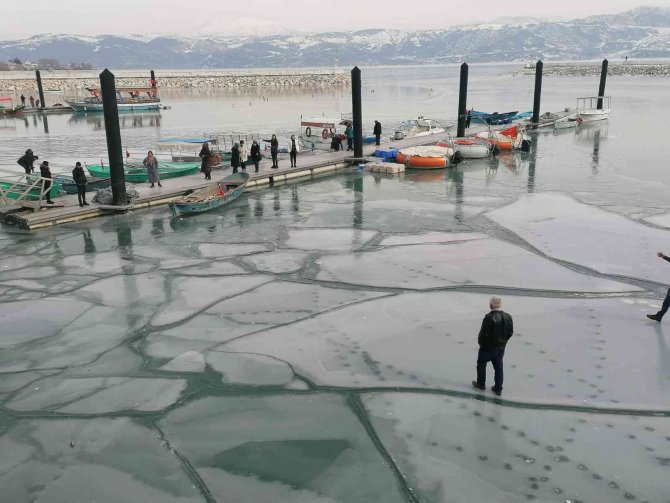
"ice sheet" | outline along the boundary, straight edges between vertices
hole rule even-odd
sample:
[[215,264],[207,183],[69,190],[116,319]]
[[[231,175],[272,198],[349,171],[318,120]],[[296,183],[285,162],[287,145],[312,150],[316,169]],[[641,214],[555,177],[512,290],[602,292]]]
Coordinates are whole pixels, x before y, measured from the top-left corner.
[[115,503],[126,503],[132,501],[157,501],[169,503],[192,503],[206,501],[181,467],[177,457],[162,445],[156,433],[127,418],[108,419],[28,420],[14,427],[0,439],[0,485],[6,501],[30,501],[56,503],[71,503],[77,501],[93,501]]
[[304,267],[311,254],[307,252],[302,252],[295,250],[276,250],[271,252],[253,255],[245,257],[244,261],[254,267],[259,271],[277,274],[290,273],[295,272]]
[[287,247],[296,249],[305,250],[346,251],[359,248],[367,243],[376,234],[374,231],[350,229],[291,229],[289,233],[289,237],[285,244]]
[[60,412],[78,414],[95,414],[125,410],[148,411],[162,410],[176,401],[186,386],[186,381],[178,379],[143,378],[139,379],[115,377],[95,378],[67,378],[51,377],[39,381],[22,391],[6,404],[8,408],[19,411],[30,410],[52,410]]
[[[488,312],[489,295],[451,292],[400,294],[327,313],[293,324],[250,335],[222,346],[230,351],[251,352],[270,355],[290,363],[298,373],[322,385],[350,386],[423,387],[478,393],[471,386],[478,349],[477,338],[483,316]],[[620,408],[665,408],[670,401],[670,351],[663,326],[645,319],[645,313],[654,310],[649,299],[550,299],[538,297],[503,296],[503,308],[513,315],[516,334],[509,342],[505,358],[504,397],[510,400]],[[489,365],[488,375],[491,386],[492,370]]]
[[562,502],[591,501],[666,501],[668,494],[667,465],[670,453],[670,425],[666,418],[629,417],[506,407],[480,401],[434,396],[380,393],[366,396],[363,401],[371,416],[371,420],[382,441],[405,475],[420,501],[441,502],[458,502],[489,501],[515,503],[521,501]]
[[213,369],[222,374],[222,382],[229,384],[239,384],[253,386],[262,386],[266,385],[283,386],[291,382],[294,376],[292,370],[286,363],[270,357],[262,355],[235,353],[229,353],[217,351],[207,352],[206,361]]
[[[213,498],[223,501],[326,501],[330,500],[367,503],[372,501],[397,502],[403,501],[392,473],[368,437],[364,428],[342,397],[313,394],[306,396],[291,395],[244,397],[225,396],[200,399],[170,413],[160,422],[160,426],[176,448],[190,460],[212,492]],[[318,494],[323,500],[309,498]]]
[[422,244],[392,247],[355,254],[326,256],[317,261],[321,268],[317,276],[318,280],[362,285],[419,289],[425,289],[463,285],[482,285],[544,290],[598,292],[635,291],[637,287],[574,272],[517,246],[493,238],[479,239],[480,234],[474,234],[475,239],[468,241],[452,242],[441,244]]
[[522,197],[515,203],[487,214],[491,220],[509,229],[549,256],[587,267],[602,273],[643,279],[659,282],[670,283],[670,269],[656,257],[656,251],[662,251],[668,240],[668,233],[663,230],[652,228],[593,206],[579,203],[565,195],[542,193]]

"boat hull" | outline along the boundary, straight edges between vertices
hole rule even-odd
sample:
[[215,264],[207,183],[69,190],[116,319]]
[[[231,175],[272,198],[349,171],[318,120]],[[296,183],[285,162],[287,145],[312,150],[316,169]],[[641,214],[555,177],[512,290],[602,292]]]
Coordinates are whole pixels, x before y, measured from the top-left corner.
[[404,164],[407,168],[422,169],[443,169],[451,166],[451,159],[454,152],[451,148],[443,146],[437,146],[433,147],[412,147],[399,151],[396,156],[396,163]]
[[[249,179],[248,173],[235,173],[224,178],[179,200],[169,203],[169,208],[174,216],[178,217],[201,213],[225,206],[241,196]],[[221,196],[217,193],[220,186],[225,186],[230,184],[238,185]],[[207,200],[199,201],[188,201],[194,197],[201,196]]]
[[436,144],[439,146],[443,146],[452,148],[459,153],[463,159],[480,159],[489,157],[493,151],[492,145],[485,140],[473,140],[465,138],[458,138],[453,140],[441,141]]
[[[111,187],[111,178],[92,178],[88,177],[86,188],[86,192],[94,192],[100,189]],[[60,183],[62,190],[68,194],[77,194],[78,190],[77,185],[73,179],[65,177],[55,177],[54,180]]]
[[[28,189],[29,185],[22,183],[18,183],[16,184],[9,182],[0,181],[0,187],[5,192],[5,196],[9,199],[15,200],[19,199],[24,192]],[[38,186],[29,190],[29,194],[21,199],[32,201],[36,201],[40,199],[40,194],[41,190]],[[61,185],[54,179],[49,194],[50,198],[54,198],[58,197],[62,194]]]
[[597,110],[596,108],[591,110],[582,110],[579,112],[583,122],[585,123],[606,120],[609,118],[610,113],[610,109]]
[[[200,163],[159,163],[158,174],[161,180],[180,177],[195,174],[200,167]],[[142,183],[148,181],[148,174],[146,168],[142,167],[131,167],[125,166],[125,181],[133,183]],[[109,167],[98,165],[88,165],[87,169],[92,177],[105,178],[110,176]]]
[[[126,112],[159,110],[160,106],[160,101],[155,102],[139,103],[117,103],[117,108],[119,112]],[[66,101],[67,105],[72,108],[76,112],[103,112],[104,108],[102,103],[91,103],[72,101]]]

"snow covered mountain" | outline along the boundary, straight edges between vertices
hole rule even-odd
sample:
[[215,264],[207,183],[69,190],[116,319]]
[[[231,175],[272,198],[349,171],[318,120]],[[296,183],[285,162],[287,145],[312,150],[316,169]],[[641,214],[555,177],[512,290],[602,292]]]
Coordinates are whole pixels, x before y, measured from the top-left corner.
[[526,60],[531,56],[545,59],[586,59],[606,57],[670,57],[670,8],[639,7],[621,14],[596,16],[568,21],[552,22],[530,18],[506,19],[491,23],[427,31],[409,31],[373,29],[351,32],[254,36],[208,36],[196,37],[162,36],[147,37],[103,35],[97,36],[41,35],[22,40],[0,42],[0,62],[12,58],[35,61],[41,58],[54,58],[62,63],[87,62],[98,68],[226,68],[343,66],[360,65],[519,61]]

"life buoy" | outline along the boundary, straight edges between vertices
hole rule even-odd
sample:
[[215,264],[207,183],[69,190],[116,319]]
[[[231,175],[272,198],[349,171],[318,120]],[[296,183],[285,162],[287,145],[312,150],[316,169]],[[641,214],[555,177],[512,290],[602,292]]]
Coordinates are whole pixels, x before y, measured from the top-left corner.
[[219,154],[213,154],[209,159],[209,165],[210,167],[219,166],[221,163],[221,159]]
[[324,128],[322,132],[322,137],[325,141],[328,137],[328,130]]
[[307,137],[311,137],[311,127],[308,126],[305,130],[305,134]]

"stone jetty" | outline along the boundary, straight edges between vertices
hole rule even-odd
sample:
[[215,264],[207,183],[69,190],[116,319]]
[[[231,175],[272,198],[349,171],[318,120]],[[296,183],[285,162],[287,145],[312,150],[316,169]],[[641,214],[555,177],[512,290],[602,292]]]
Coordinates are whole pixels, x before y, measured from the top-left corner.
[[[608,76],[631,76],[654,77],[670,77],[670,64],[636,63],[615,63],[610,61],[608,68]],[[601,69],[601,62],[593,63],[545,63],[543,69],[543,76],[548,77],[582,77],[599,76]],[[535,75],[535,66],[520,68],[511,73],[514,76],[531,76]]]
[[[179,72],[166,72],[156,71],[159,88],[238,88],[261,87],[304,88],[341,87],[349,85],[350,76],[342,70],[270,70],[268,71],[247,71],[233,72],[227,71]],[[72,92],[90,87],[99,87],[98,72],[64,72],[42,73],[42,79],[45,91]],[[0,91],[34,91],[36,87],[34,72],[0,72]],[[123,71],[115,72],[117,87],[140,87],[149,85],[149,70],[145,72],[133,72]]]

